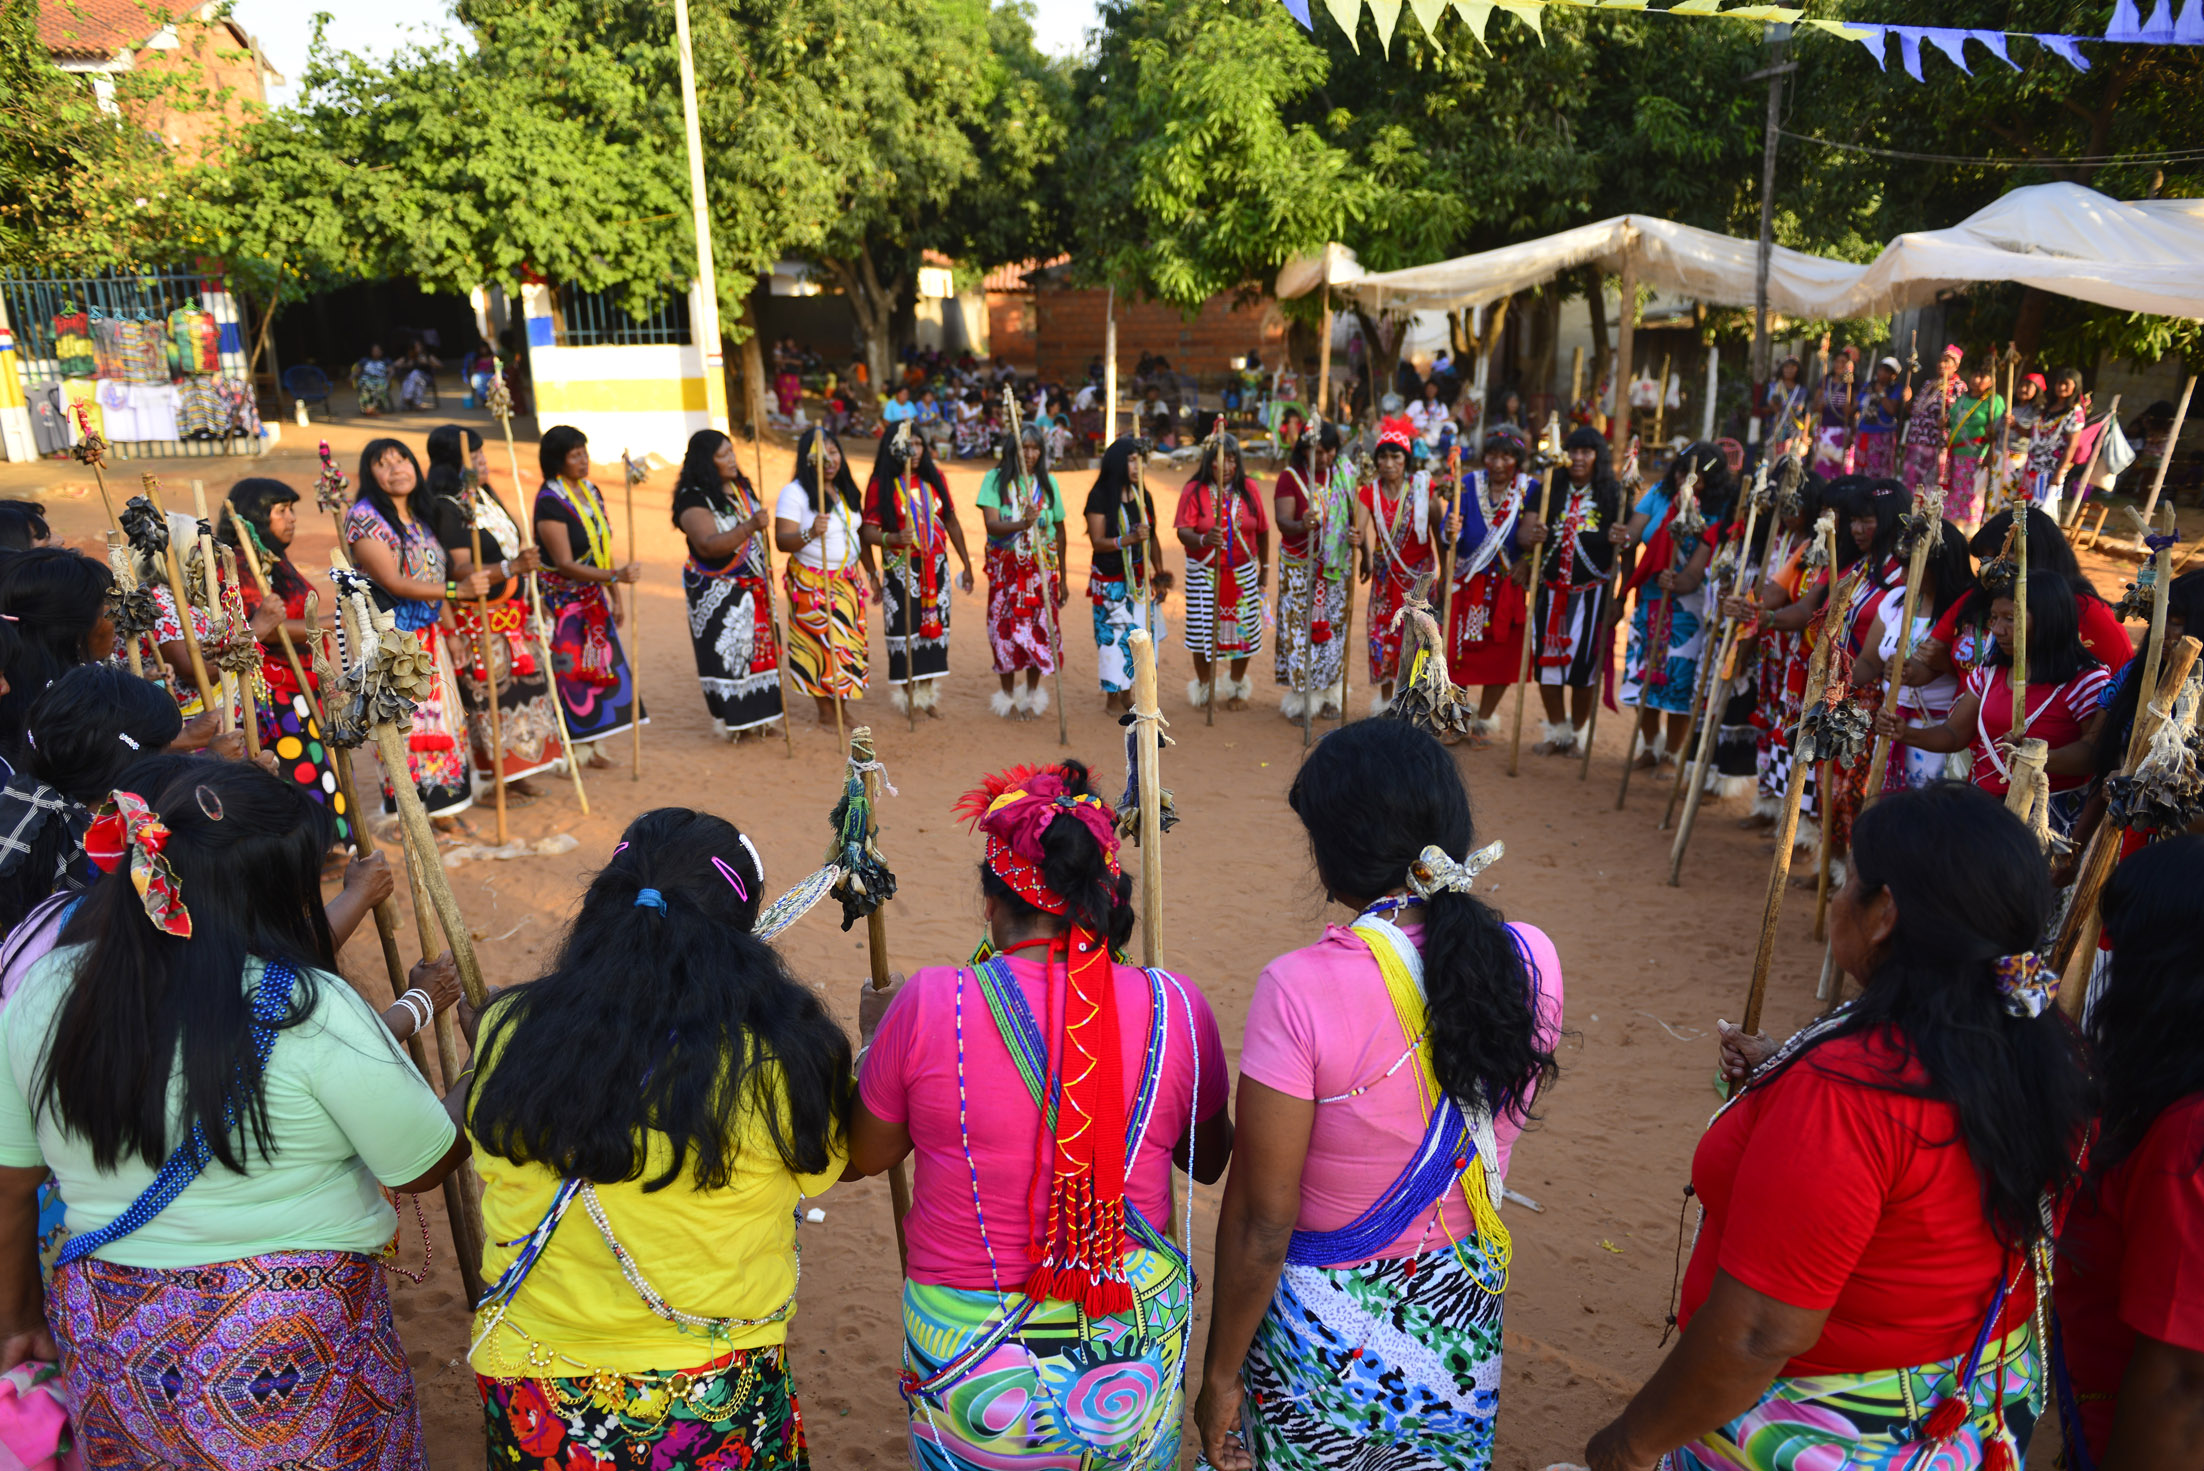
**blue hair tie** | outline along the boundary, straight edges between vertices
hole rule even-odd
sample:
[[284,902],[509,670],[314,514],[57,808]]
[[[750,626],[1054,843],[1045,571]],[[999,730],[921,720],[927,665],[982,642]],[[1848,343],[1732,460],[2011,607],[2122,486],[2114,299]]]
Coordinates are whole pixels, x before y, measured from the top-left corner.
[[668,906],[664,897],[657,889],[645,887],[639,890],[634,902],[635,907],[645,907],[654,908],[663,915],[668,914]]

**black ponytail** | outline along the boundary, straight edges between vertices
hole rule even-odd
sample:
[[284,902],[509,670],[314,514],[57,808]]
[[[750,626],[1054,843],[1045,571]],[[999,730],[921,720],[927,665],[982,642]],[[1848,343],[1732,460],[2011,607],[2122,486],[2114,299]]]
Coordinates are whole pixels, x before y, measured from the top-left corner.
[[[1423,848],[1434,843],[1455,859],[1465,858],[1477,842],[1469,802],[1458,766],[1431,735],[1401,721],[1375,720],[1353,724],[1324,737],[1303,764],[1287,798],[1307,830],[1319,876],[1331,894],[1368,901],[1398,891]],[[1472,894],[1440,892],[1425,902],[1422,952],[1435,1077],[1449,1095],[1499,1116],[1528,1120],[1530,1094],[1558,1077],[1555,1055],[1539,1036],[1536,969],[1498,912]]]

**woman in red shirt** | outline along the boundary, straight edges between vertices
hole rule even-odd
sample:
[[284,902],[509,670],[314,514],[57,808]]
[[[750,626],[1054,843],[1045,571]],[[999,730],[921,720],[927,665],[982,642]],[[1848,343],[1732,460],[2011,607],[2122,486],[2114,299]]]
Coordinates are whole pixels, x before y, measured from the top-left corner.
[[[1205,450],[1194,478],[1182,489],[1175,518],[1177,536],[1187,553],[1185,638],[1196,672],[1187,692],[1191,703],[1200,708],[1215,694],[1227,710],[1246,710],[1254,688],[1246,667],[1262,644],[1264,595],[1269,572],[1269,525],[1257,487],[1245,473],[1239,442],[1232,435],[1221,435]],[[1215,661],[1230,661],[1230,676],[1221,678],[1213,668]]]
[[[2076,598],[2080,641],[2094,659],[2116,674],[2133,656],[2134,646],[2118,614],[2082,572],[2074,552],[2055,521],[2040,510],[2031,510],[2028,519],[2028,558],[2031,569],[2041,568],[2059,572]],[[1927,678],[1951,672],[1961,678],[1988,659],[1991,644],[1986,630],[1988,593],[1976,588],[1944,612],[1937,620],[1927,641],[1914,652]],[[1989,518],[1969,540],[1969,553],[1986,565],[1999,556],[2012,522],[2009,509]]]
[[1889,795],[1862,813],[1855,828],[1855,862],[1828,918],[1836,963],[1866,981],[1864,993],[1774,1050],[1767,1039],[1725,1030],[1724,1067],[1741,1086],[1710,1125],[1694,1156],[1692,1183],[1703,1213],[1681,1297],[1682,1340],[1622,1414],[1591,1441],[1592,1471],[1649,1471],[1666,1455],[1674,1471],[1765,1471],[1812,1464],[1866,1471],[1961,1471],[2018,1468],[2042,1404],[2043,1377],[2034,1328],[2038,1259],[2048,1252],[2041,1202],[2063,1198],[2077,1171],[2070,1152],[2087,1122],[2089,1087],[2074,1034],[2054,1005],[2056,976],[2030,949],[2050,918],[2053,895],[2042,853],[2024,824],[1984,791],[1951,784]]
[[2182,834],[2142,849],[2121,864],[2103,894],[2104,926],[2112,946],[2108,981],[2090,1009],[2088,1029],[2103,1090],[2101,1123],[2087,1181],[2061,1231],[2056,1299],[2064,1373],[2059,1386],[2062,1424],[2082,1426],[2087,1449],[2069,1442],[2067,1465],[2079,1471],[2195,1471],[2204,1465],[2204,1054],[2195,1043],[2204,1032],[2204,941],[2195,922],[2197,895],[2204,890],[2204,838]]

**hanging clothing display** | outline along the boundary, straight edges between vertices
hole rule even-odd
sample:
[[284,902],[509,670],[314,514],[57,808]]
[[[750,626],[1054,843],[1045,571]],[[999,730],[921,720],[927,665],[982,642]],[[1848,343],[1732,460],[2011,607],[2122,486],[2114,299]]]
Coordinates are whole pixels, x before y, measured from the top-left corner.
[[169,313],[167,320],[170,358],[177,372],[186,375],[212,375],[220,371],[219,345],[221,336],[213,314],[194,301]]
[[62,377],[91,377],[97,370],[89,316],[84,310],[57,312],[51,320],[58,370]]

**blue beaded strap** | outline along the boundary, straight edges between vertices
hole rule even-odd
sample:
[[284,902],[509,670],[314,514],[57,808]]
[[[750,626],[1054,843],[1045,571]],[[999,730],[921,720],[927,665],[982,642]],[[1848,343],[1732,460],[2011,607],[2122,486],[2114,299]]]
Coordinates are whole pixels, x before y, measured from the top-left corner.
[[1477,1153],[1465,1119],[1451,1096],[1442,1095],[1438,1108],[1434,1108],[1416,1156],[1368,1208],[1348,1224],[1328,1232],[1295,1230],[1289,1240],[1286,1259],[1292,1265],[1326,1267],[1369,1262],[1453,1189]]
[[[90,1256],[145,1226],[178,1198],[214,1158],[201,1121],[195,1123],[191,1133],[164,1162],[150,1184],[124,1212],[100,1228],[69,1238],[56,1260],[57,1268]],[[289,1012],[298,977],[295,968],[287,961],[267,960],[254,996],[251,1043],[262,1078],[277,1038],[277,1025]],[[225,1136],[236,1127],[234,1102],[225,1107],[223,1126]]]

